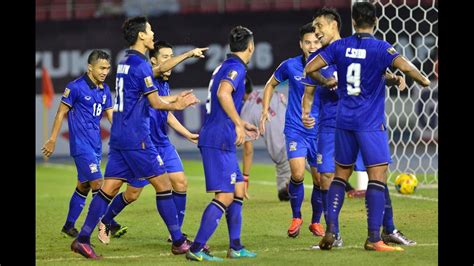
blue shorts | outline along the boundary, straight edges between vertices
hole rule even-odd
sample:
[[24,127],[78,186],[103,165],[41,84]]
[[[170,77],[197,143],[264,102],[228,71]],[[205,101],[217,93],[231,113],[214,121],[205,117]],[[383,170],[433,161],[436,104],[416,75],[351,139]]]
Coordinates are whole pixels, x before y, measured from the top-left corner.
[[128,183],[132,186],[138,188],[144,187],[145,185],[149,184],[148,179],[152,177],[161,175],[166,173],[164,166],[164,164],[155,147],[150,147],[146,149],[136,150],[118,150],[111,147],[108,156],[108,160],[105,172],[105,179],[111,178],[116,179],[120,179]]
[[96,155],[92,153],[83,154],[73,157],[77,169],[78,175],[78,179],[80,183],[83,183],[96,180],[103,177],[100,168],[101,156]]
[[385,131],[365,131],[361,132],[357,131],[352,131],[340,129],[336,129],[335,138],[335,161],[341,165],[351,165],[355,163],[359,149],[365,166],[368,167],[386,164],[390,164],[392,161],[390,155],[387,132]]
[[291,134],[285,135],[287,155],[289,160],[293,158],[306,157],[310,166],[317,167],[317,138],[310,138],[304,137],[297,133],[295,134]]
[[[318,172],[323,173],[335,173],[335,162],[334,158],[335,142],[335,132],[319,132],[318,138],[318,142],[317,151],[318,149],[317,158],[317,166]],[[354,169],[356,171],[367,171],[363,163],[362,156],[359,150],[356,161]]]
[[200,151],[204,168],[206,187],[207,192],[235,192],[235,183],[244,181],[243,177],[240,170],[237,157],[235,151],[228,151],[207,147],[200,147]]
[[163,161],[165,166],[166,172],[171,173],[180,172],[184,172],[184,168],[181,159],[174,146],[171,143],[165,146],[156,146],[157,150]]

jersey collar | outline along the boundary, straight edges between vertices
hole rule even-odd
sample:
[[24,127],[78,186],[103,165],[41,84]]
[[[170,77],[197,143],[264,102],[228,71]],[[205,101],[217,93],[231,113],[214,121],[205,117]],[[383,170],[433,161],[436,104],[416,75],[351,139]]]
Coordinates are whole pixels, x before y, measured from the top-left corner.
[[129,54],[133,54],[137,55],[146,61],[148,61],[148,58],[143,54],[136,50],[130,49],[126,50],[126,53]]
[[84,78],[87,84],[89,85],[90,89],[94,89],[98,88],[103,89],[103,84],[97,85],[91,80],[87,74],[86,72],[84,75]]
[[353,35],[359,38],[368,38],[375,39],[375,38],[372,34],[366,33],[356,33]]
[[227,59],[233,58],[237,59],[240,63],[244,65],[244,66],[247,71],[247,64],[245,64],[245,62],[239,57],[233,54],[229,53],[228,55],[227,53]]

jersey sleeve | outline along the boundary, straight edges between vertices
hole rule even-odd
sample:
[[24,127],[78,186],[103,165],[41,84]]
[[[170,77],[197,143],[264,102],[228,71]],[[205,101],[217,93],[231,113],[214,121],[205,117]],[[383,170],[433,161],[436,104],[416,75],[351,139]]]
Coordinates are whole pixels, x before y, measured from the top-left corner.
[[303,85],[308,86],[314,87],[318,85],[318,83],[307,74],[306,75],[305,77],[300,80],[302,81],[300,81]]
[[235,91],[238,88],[239,84],[244,81],[246,74],[245,67],[240,64],[232,64],[227,68],[223,74],[221,81],[225,80],[229,82],[232,86]]
[[61,102],[65,104],[70,108],[72,108],[76,100],[78,92],[76,88],[70,84],[68,84],[65,89],[61,99]]
[[277,81],[281,83],[288,79],[288,60],[284,61],[277,67],[277,68],[273,74],[274,77]]
[[335,41],[326,47],[326,49],[320,53],[319,54],[322,59],[327,65],[331,65],[335,63],[334,60],[336,55],[336,51],[337,45],[341,42],[339,41]]
[[139,67],[137,78],[137,82],[139,83],[139,86],[143,92],[144,95],[147,95],[158,90],[154,84],[153,81],[153,74],[151,66],[147,61],[146,63],[142,63]]
[[104,110],[105,110],[109,109],[113,107],[112,104],[112,98],[111,94],[110,89],[111,88],[107,87],[105,89],[106,102],[105,103]]
[[392,65],[394,59],[400,55],[395,49],[393,46],[388,43],[384,41],[382,41],[380,51],[380,61],[378,62],[381,62],[382,66],[386,68]]

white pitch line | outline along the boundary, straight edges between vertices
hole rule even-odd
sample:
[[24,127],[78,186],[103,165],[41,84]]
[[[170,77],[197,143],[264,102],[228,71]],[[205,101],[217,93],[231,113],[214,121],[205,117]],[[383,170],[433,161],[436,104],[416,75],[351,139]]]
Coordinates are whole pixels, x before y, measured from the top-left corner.
[[[175,256],[168,252],[166,253],[160,253],[156,255],[148,254],[133,255],[121,256],[104,256],[104,259],[124,259],[147,258],[154,258]],[[75,255],[67,258],[63,257],[48,259],[36,259],[36,261],[48,262],[59,261],[80,261],[85,259],[76,254],[72,254]],[[319,248],[305,247],[303,248],[291,248],[289,249],[285,248],[284,251],[310,251],[317,250]],[[265,248],[254,250],[256,252],[278,252],[283,251],[279,248]],[[334,249],[358,249],[363,250],[363,245],[352,245],[348,246],[344,246],[339,248]],[[438,243],[421,243],[411,247],[427,247],[438,246]],[[212,254],[225,254],[228,250],[222,250],[220,251],[213,251]]]

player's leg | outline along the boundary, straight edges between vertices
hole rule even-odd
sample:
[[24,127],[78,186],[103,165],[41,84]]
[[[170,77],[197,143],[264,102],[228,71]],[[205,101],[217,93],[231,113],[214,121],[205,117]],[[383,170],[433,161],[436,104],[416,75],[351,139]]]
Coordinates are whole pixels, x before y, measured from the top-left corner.
[[256,254],[246,249],[241,243],[242,215],[242,210],[244,201],[245,187],[244,179],[239,168],[237,157],[235,157],[235,172],[236,174],[234,198],[232,202],[228,207],[226,211],[226,218],[228,227],[229,239],[229,247],[227,255],[228,258],[251,258],[256,257]]
[[286,135],[286,143],[287,153],[291,171],[291,176],[288,190],[290,197],[290,203],[292,211],[292,221],[287,232],[288,236],[295,237],[299,235],[300,229],[302,222],[301,208],[304,197],[304,175],[307,151],[308,149],[307,144],[304,138],[296,134],[290,135]]
[[321,249],[331,249],[336,242],[336,240],[340,238],[339,231],[339,214],[344,202],[346,183],[353,171],[353,165],[356,160],[357,153],[359,149],[353,132],[339,129],[336,129],[335,138],[335,176],[328,190],[328,213],[326,222],[327,226],[325,235],[319,244]]
[[357,132],[356,134],[358,143],[360,143],[360,147],[363,160],[366,167],[369,180],[366,193],[366,201],[368,225],[368,237],[364,245],[365,250],[386,251],[402,251],[403,249],[399,247],[391,247],[383,243],[380,234],[380,229],[382,225],[386,200],[385,193],[388,165],[391,161],[387,135],[386,131],[375,131],[371,132]]
[[321,176],[317,168],[317,146],[318,142],[316,137],[313,139],[308,139],[307,142],[308,149],[307,156],[307,161],[311,168],[311,172],[313,183],[313,188],[311,197],[312,213],[312,218],[308,228],[313,235],[320,236],[324,236],[324,229],[320,221],[321,215],[323,214],[324,210],[322,199],[321,182]]
[[[349,184],[351,183],[347,183],[346,186],[346,192],[348,197],[351,198],[365,198],[366,189],[357,190]],[[358,179],[361,178],[359,171],[360,172],[366,172],[366,170],[362,157],[361,152],[359,151],[354,168],[354,172],[355,170],[358,174]]]
[[229,165],[236,165],[236,157],[235,152],[225,151],[212,148],[200,147],[200,151],[202,159],[206,183],[206,192],[215,192],[215,197],[207,206],[202,215],[200,226],[196,235],[194,242],[189,250],[186,254],[186,259],[197,261],[207,260],[214,261],[222,260],[203,251],[206,243],[215,231],[222,216],[226,211],[227,207],[231,205],[234,200],[235,185],[237,177],[237,173],[235,167],[229,168]]
[[[275,168],[276,166],[276,173],[277,185],[278,197],[280,201],[289,201],[290,199],[288,191],[288,187],[290,179],[291,173],[289,162],[288,162],[286,155],[284,158],[281,162],[276,163]],[[285,156],[287,152],[285,150]]]
[[[74,159],[78,174],[78,182],[75,191],[71,197],[69,204],[69,209],[66,221],[62,229],[62,233],[71,237],[77,237],[78,231],[75,227],[75,222],[80,215],[84,207],[88,193],[91,189],[90,182],[94,182],[101,185],[103,180],[101,171],[100,170],[100,163],[94,154],[82,154],[84,155],[75,156]],[[94,193],[94,188],[92,188],[92,189]]]

